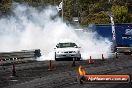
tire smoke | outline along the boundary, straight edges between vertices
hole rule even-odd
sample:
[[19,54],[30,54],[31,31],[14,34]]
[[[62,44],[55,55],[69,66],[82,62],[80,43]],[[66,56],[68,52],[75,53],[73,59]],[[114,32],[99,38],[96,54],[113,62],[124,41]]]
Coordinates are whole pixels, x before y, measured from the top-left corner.
[[111,52],[111,42],[107,39],[101,37],[97,38],[97,33],[93,32],[81,32],[78,34],[75,32],[74,27],[67,25],[65,21],[64,23],[61,19],[62,18],[58,16],[58,12],[56,8],[56,6],[48,6],[44,8],[38,9],[35,8],[30,6],[16,3],[13,4],[12,10],[13,14],[10,14],[12,15],[6,17],[0,18],[0,41],[1,39],[0,48],[0,52],[18,51],[23,50],[37,49],[41,49],[42,57],[38,58],[38,60],[50,60],[50,59],[54,60],[54,48],[58,42],[59,41],[64,39],[68,39],[73,40],[80,45],[81,49],[82,57],[84,59],[88,59],[90,55],[93,59],[97,58],[101,58],[102,52],[104,55],[104,57],[108,57],[110,52]]

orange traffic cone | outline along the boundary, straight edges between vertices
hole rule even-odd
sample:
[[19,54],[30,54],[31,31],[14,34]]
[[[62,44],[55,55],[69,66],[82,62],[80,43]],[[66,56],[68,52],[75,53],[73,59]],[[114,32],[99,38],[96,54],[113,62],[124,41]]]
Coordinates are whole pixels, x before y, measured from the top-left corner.
[[0,63],[1,66],[3,61],[3,60],[1,58]]
[[0,57],[0,64],[2,64],[2,59]]
[[73,58],[72,67],[75,67],[76,66],[75,62],[75,58]]
[[93,59],[92,61],[91,55],[89,60],[88,58],[88,64],[93,64]]
[[12,76],[16,76],[16,72],[15,65],[13,62],[12,71]]
[[52,64],[50,59],[48,71],[52,71]]
[[102,53],[102,61],[104,61],[104,57]]
[[118,55],[116,51],[116,58],[118,58]]

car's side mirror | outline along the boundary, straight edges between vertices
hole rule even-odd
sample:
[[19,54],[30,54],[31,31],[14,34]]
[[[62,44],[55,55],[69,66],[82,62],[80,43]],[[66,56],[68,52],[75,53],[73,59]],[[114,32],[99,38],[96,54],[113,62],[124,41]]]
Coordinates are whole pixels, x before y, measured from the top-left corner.
[[79,48],[76,46],[74,46],[74,48]]
[[76,46],[73,47],[77,48],[81,48],[82,47]]
[[82,48],[80,46],[77,48]]
[[56,45],[56,48],[60,47],[58,46],[60,45]]

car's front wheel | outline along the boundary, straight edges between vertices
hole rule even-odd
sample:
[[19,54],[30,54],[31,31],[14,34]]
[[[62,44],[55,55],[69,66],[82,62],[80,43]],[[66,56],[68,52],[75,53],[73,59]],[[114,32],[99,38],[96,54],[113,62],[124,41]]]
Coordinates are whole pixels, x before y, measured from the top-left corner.
[[75,57],[77,58],[73,58],[73,60],[78,61],[82,60],[81,59],[80,57]]
[[81,59],[82,58],[77,58],[77,61],[80,61]]
[[55,53],[55,61],[59,61],[59,58],[56,58],[56,51]]
[[57,61],[56,58],[56,51],[55,53],[55,58],[54,56],[55,60],[56,61]]

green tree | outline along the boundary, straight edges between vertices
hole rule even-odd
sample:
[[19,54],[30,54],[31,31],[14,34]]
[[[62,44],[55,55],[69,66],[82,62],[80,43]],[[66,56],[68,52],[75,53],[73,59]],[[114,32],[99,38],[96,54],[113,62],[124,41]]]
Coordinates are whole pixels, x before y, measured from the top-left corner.
[[[110,4],[108,1],[109,0],[63,0],[64,2],[64,19],[70,21],[72,21],[72,18],[75,17],[79,16],[81,19],[81,21],[80,21],[82,25],[88,25],[90,23],[97,23],[97,24],[102,23],[104,23],[102,24],[111,22],[107,14],[108,11],[112,10],[113,16],[114,14],[114,19],[115,23],[132,23],[131,2],[131,0],[111,0]],[[27,3],[32,6],[36,7],[41,6],[43,7],[49,5],[59,5],[62,0],[13,0],[19,3]],[[12,0],[5,0],[0,0],[0,11],[3,12],[10,12],[10,9],[12,4]],[[61,10],[59,13],[60,17],[61,15]]]
[[0,3],[0,11],[5,12],[9,11],[12,5],[12,0],[1,0]]
[[64,19],[71,21],[73,16],[73,0],[64,0],[64,8],[63,6],[64,14]]
[[124,6],[114,5],[112,7],[112,12],[114,16],[114,19],[115,23],[126,23],[130,22],[129,18],[130,18],[128,14],[128,8]]

